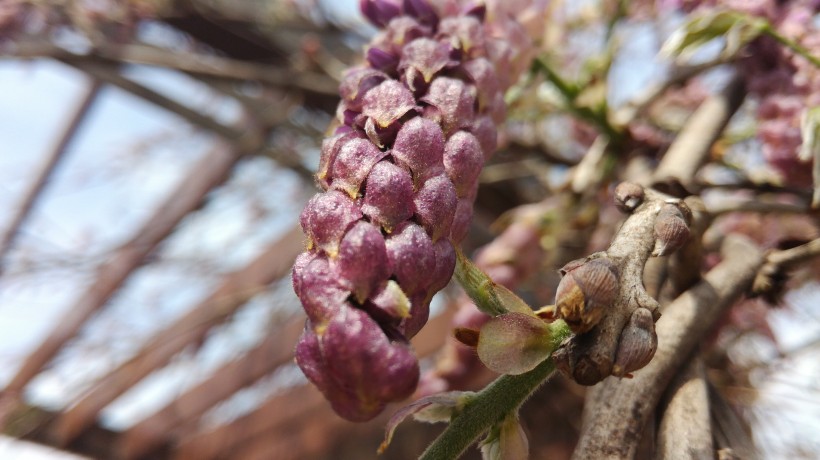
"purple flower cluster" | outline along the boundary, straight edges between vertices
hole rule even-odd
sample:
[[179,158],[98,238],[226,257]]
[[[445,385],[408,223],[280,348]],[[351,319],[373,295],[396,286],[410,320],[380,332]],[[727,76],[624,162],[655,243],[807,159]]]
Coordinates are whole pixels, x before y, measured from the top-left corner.
[[450,281],[455,265],[454,245],[467,234],[481,168],[496,146],[496,124],[504,119],[503,89],[509,83],[498,79],[495,71],[515,56],[509,42],[489,38],[484,22],[484,7],[463,8],[458,14],[441,15],[425,0],[361,0],[362,11],[371,22],[384,29],[368,46],[365,64],[347,71],[340,86],[341,101],[336,114],[341,125],[323,144],[317,180],[324,191],[311,198],[301,216],[301,225],[308,238],[308,251],[299,256],[293,270],[293,286],[309,318],[296,349],[296,361],[309,379],[322,391],[338,414],[353,421],[365,421],[380,413],[386,403],[409,397],[420,376],[417,360],[407,341],[427,322],[430,298]]

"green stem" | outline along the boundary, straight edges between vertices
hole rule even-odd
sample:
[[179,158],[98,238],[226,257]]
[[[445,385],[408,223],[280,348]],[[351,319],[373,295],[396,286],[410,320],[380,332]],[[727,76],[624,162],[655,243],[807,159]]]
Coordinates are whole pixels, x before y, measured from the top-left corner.
[[[453,418],[448,426],[421,455],[420,460],[452,460],[456,459],[494,425],[500,422],[509,414],[518,410],[528,397],[550,377],[555,369],[554,362],[550,356],[529,372],[518,375],[503,375],[474,396],[457,416]],[[563,321],[558,320],[550,324],[550,339],[552,350],[557,349],[560,343],[572,333]]]
[[420,460],[455,460],[495,424],[501,422],[508,413],[519,408],[523,403],[553,372],[555,368],[552,358],[548,358],[531,371],[520,375],[503,375],[476,395],[452,421],[442,434],[421,454]]
[[581,92],[578,87],[567,82],[559,75],[545,62],[540,58],[533,59],[533,69],[544,74],[549,81],[559,90],[567,102],[568,109],[577,116],[595,125],[614,142],[616,142],[621,139],[621,132],[610,123],[605,110],[594,110],[589,107],[576,105],[576,100]]
[[811,54],[808,50],[798,43],[780,34],[771,25],[767,25],[763,28],[763,32],[790,49],[797,54],[805,58],[815,66],[820,68],[820,58]]

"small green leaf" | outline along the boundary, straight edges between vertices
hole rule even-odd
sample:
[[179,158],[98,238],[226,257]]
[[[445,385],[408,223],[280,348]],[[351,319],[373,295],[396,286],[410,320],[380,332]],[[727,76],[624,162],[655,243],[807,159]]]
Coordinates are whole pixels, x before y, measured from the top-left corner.
[[534,368],[551,354],[554,348],[552,344],[550,327],[541,319],[533,315],[511,312],[491,319],[482,327],[479,337],[477,348],[478,356],[487,367],[495,372],[516,375],[526,372]]
[[475,396],[475,392],[461,391],[454,391],[432,395],[422,398],[398,410],[389,420],[385,428],[385,438],[378,450],[379,455],[387,449],[392,439],[395,429],[403,420],[412,415],[415,420],[429,423],[448,422],[453,416],[458,414],[469,401]]
[[693,17],[669,37],[662,47],[661,54],[667,56],[676,56],[686,62],[704,45],[718,38],[724,37],[725,41],[720,57],[727,58],[736,55],[738,51],[765,31],[769,23],[763,19],[732,11],[711,11],[705,14]]
[[497,316],[509,312],[518,312],[524,314],[534,315],[531,308],[522,300],[510,290],[493,282],[491,278],[464,256],[462,252],[457,249],[457,263],[454,277],[481,311],[492,316]]
[[494,426],[489,432],[487,437],[480,445],[483,460],[512,460],[525,459],[529,457],[529,451],[528,440],[524,431],[520,423],[516,413],[511,413],[505,417],[501,423]]

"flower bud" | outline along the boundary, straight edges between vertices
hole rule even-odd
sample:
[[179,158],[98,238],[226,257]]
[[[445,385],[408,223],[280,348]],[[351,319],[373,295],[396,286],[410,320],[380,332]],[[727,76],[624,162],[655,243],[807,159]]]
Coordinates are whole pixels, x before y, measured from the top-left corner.
[[342,238],[348,229],[363,216],[362,212],[350,198],[342,192],[332,190],[325,193],[319,193],[310,199],[300,217],[300,223],[309,240],[309,247],[315,246],[322,250],[332,257],[337,256],[338,248]]
[[448,135],[456,130],[468,127],[473,120],[476,95],[475,87],[460,80],[448,77],[438,77],[433,81],[427,94],[420,100],[436,110],[425,111],[433,120],[441,124],[445,134]]
[[421,117],[415,117],[404,124],[396,136],[393,148],[390,152],[396,162],[408,168],[413,174],[416,185],[443,172],[444,167],[442,162],[445,146],[445,139],[441,127],[434,122]]
[[387,161],[381,161],[373,167],[366,181],[366,192],[362,205],[362,212],[371,219],[371,221],[382,226],[388,233],[392,232],[394,227],[412,217],[415,211],[412,177],[409,172],[403,168]]
[[575,334],[581,334],[590,330],[596,325],[603,315],[605,310],[613,304],[619,291],[619,284],[617,268],[612,261],[606,258],[599,258],[580,263],[577,261],[571,262],[562,269],[563,276],[557,289],[556,296],[556,312],[559,318],[563,318]]
[[360,0],[360,9],[365,17],[372,23],[377,26],[382,27],[386,26],[393,18],[401,14],[401,5],[399,0]]
[[411,91],[398,81],[392,80],[387,80],[370,90],[365,94],[362,102],[363,106],[362,114],[372,120],[378,127],[385,128],[391,125],[408,112],[416,108],[416,104],[415,99]]
[[389,78],[386,74],[373,68],[365,67],[354,67],[344,73],[339,89],[340,95],[344,101],[346,108],[360,113],[362,109],[362,100],[364,96],[368,91]]
[[385,241],[378,227],[365,221],[358,221],[346,234],[341,242],[338,257],[334,260],[336,271],[339,276],[339,282],[353,293],[357,301],[361,304],[380,283],[389,276],[388,267],[388,260]]
[[467,196],[474,187],[484,163],[484,159],[480,144],[475,136],[465,131],[458,131],[449,138],[444,148],[443,164],[447,175],[456,188],[456,193],[459,198]]
[[612,369],[612,375],[622,377],[645,366],[650,362],[656,351],[658,341],[652,313],[644,308],[637,308],[632,314],[628,323],[621,334],[615,362]]
[[363,307],[374,319],[381,323],[395,324],[396,325],[403,319],[407,318],[410,314],[411,301],[403,291],[398,283],[393,280],[389,280],[370,296],[370,297]]
[[405,83],[413,92],[418,88],[415,84],[418,75],[420,75],[425,86],[431,82],[434,76],[446,66],[451,63],[449,56],[449,49],[447,46],[429,38],[419,38],[405,45],[402,51],[402,56],[398,66],[398,71],[403,76]]
[[420,23],[428,25],[432,27],[436,27],[439,20],[438,16],[430,3],[426,0],[404,0],[403,3],[405,13],[417,19]]
[[440,175],[426,181],[422,187],[417,193],[414,201],[418,220],[434,241],[450,235],[452,225],[458,201],[455,188],[448,178],[444,175]]
[[471,56],[482,53],[485,45],[485,34],[483,30],[481,22],[476,17],[470,16],[460,16],[458,17],[448,17],[441,21],[438,32],[438,37],[448,39],[453,48],[462,50],[466,55]]
[[625,213],[630,213],[636,209],[644,200],[644,188],[638,184],[630,182],[621,182],[615,189],[615,203],[619,210]]
[[654,234],[656,239],[654,248],[652,254],[654,256],[662,256],[672,253],[684,245],[689,238],[690,232],[685,216],[677,204],[671,203],[666,203],[657,216],[655,220]]
[[428,234],[417,224],[410,222],[405,222],[386,238],[387,255],[392,273],[405,292],[410,296],[428,287],[432,281],[431,277],[435,268],[436,261],[433,242]]
[[339,276],[333,271],[327,258],[314,253],[307,252],[300,255],[295,262],[292,273],[293,286],[297,295],[302,301],[303,307],[309,319],[316,324],[323,324],[339,311],[340,307],[350,295],[350,290],[339,282]]
[[332,177],[331,188],[345,191],[352,199],[358,196],[360,187],[369,174],[374,165],[387,155],[366,139],[360,138],[344,139],[332,164]]

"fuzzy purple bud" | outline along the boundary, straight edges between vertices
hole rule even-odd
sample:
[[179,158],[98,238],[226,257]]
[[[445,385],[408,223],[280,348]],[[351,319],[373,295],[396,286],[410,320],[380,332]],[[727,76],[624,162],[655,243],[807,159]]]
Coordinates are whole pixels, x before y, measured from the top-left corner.
[[303,306],[310,320],[318,325],[327,321],[338,312],[340,307],[350,295],[350,290],[341,285],[338,275],[333,271],[327,258],[306,252],[295,263],[292,274],[294,289],[298,297],[302,300]]
[[391,154],[396,161],[408,168],[412,172],[417,184],[421,181],[444,172],[442,160],[444,152],[445,140],[441,127],[433,121],[420,117],[415,117],[403,125],[397,135]]
[[[402,56],[398,66],[398,71],[402,75],[405,82],[411,90],[416,90],[420,83],[429,84],[435,75],[451,62],[449,56],[449,47],[432,39],[426,38],[419,38],[405,45],[402,51]],[[422,82],[418,82],[418,76],[421,76]]]
[[439,19],[437,14],[430,3],[426,0],[404,0],[403,5],[405,13],[417,19],[420,23],[435,27],[438,23]]
[[334,258],[338,252],[339,244],[346,231],[363,216],[359,207],[344,193],[337,191],[316,194],[307,204],[300,217],[300,223],[309,240],[309,246],[316,246]]
[[401,14],[401,6],[399,1],[389,0],[360,0],[360,9],[365,17],[372,23],[377,26],[382,27],[386,26],[393,18]]
[[327,366],[327,372],[330,377],[354,391],[365,407],[403,399],[411,394],[418,380],[419,370],[416,358],[409,346],[403,343],[389,341],[378,324],[362,310],[347,307],[328,324],[321,339],[323,345],[322,350]]
[[388,79],[366,93],[363,100],[363,115],[372,119],[378,126],[383,128],[388,127],[408,112],[416,107],[415,99],[413,95],[404,85],[397,81]]
[[484,162],[483,152],[479,143],[475,136],[465,131],[458,131],[449,138],[445,146],[443,161],[445,170],[447,175],[455,187],[458,198],[466,197],[474,188]]
[[381,161],[373,167],[367,179],[366,186],[367,192],[364,197],[362,208],[363,213],[376,223],[382,226],[389,234],[395,226],[408,219],[414,214],[415,208],[413,201],[413,183],[410,173],[405,169],[387,161]]
[[339,89],[340,95],[344,101],[347,109],[359,112],[362,110],[362,100],[364,96],[368,91],[389,78],[385,73],[368,67],[358,67],[347,70],[344,74]]
[[339,282],[354,293],[356,299],[360,304],[364,302],[370,294],[382,281],[388,277],[388,262],[385,241],[378,227],[364,221],[359,221],[349,230],[341,242],[338,257],[334,259],[339,277]]
[[412,295],[425,289],[431,284],[436,262],[434,244],[430,237],[419,225],[407,221],[386,239],[387,252],[393,274],[405,293]]
[[421,100],[437,110],[429,112],[434,120],[442,125],[443,131],[448,135],[459,128],[468,127],[473,120],[476,95],[476,88],[461,80],[447,77],[439,77],[433,81],[427,94]]
[[360,187],[369,174],[374,165],[386,156],[386,152],[380,150],[366,139],[357,138],[343,140],[332,166],[332,175],[333,179],[331,183],[332,188],[345,191],[354,198],[358,195]]
[[450,235],[450,231],[456,209],[458,199],[454,185],[445,175],[440,175],[426,181],[415,197],[416,215],[419,221],[434,241]]

